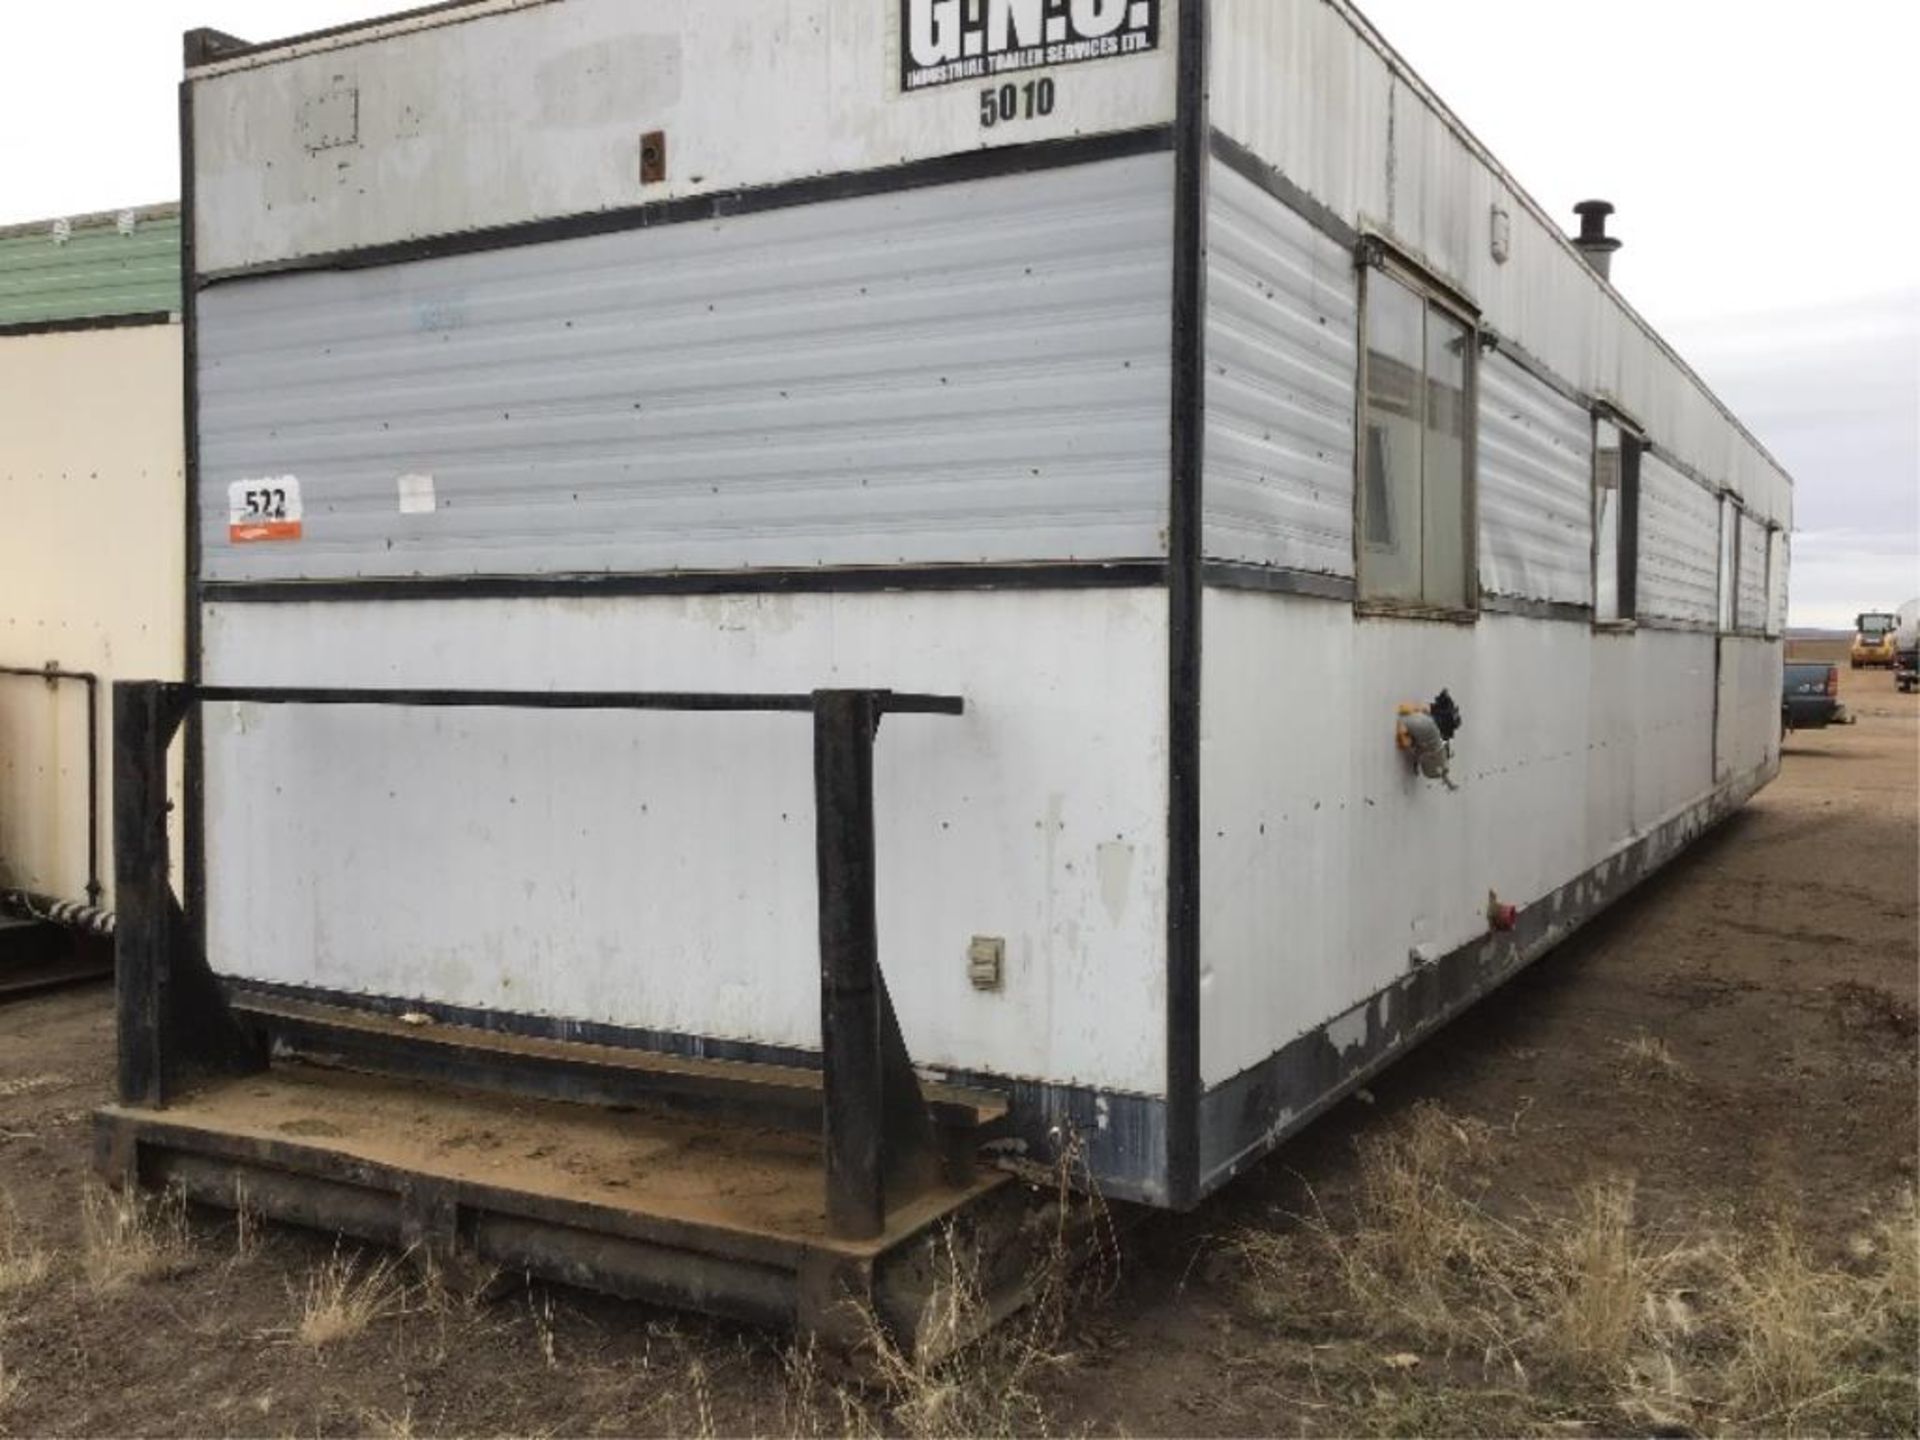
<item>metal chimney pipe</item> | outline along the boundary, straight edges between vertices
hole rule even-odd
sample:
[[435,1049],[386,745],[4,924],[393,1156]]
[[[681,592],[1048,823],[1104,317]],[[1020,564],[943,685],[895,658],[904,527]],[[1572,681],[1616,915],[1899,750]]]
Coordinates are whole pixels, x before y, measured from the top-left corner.
[[1580,202],[1573,207],[1581,222],[1580,231],[1572,240],[1589,264],[1602,279],[1610,279],[1611,256],[1622,246],[1622,241],[1606,234],[1606,217],[1614,212],[1614,205],[1606,200],[1591,199]]

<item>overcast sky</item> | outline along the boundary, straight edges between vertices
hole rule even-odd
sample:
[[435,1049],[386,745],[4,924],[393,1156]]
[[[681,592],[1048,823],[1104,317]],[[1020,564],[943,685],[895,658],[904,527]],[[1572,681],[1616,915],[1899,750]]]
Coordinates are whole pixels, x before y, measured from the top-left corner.
[[[1913,144],[1920,135],[1920,4],[1897,0],[1668,0],[1369,0],[1362,9],[1553,216],[1570,223],[1573,201],[1597,195],[1617,204],[1615,282],[1767,444],[1797,480],[1792,607],[1795,624],[1846,624],[1857,610],[1920,595],[1920,193],[1913,181]],[[171,198],[177,193],[174,112],[182,30],[206,24],[256,41],[405,8],[387,0],[13,0],[0,15],[0,224]]]

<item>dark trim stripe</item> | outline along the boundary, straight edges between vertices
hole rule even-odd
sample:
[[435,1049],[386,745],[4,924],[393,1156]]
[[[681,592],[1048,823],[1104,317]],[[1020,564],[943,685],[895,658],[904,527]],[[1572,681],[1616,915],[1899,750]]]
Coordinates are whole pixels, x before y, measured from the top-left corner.
[[1166,151],[1172,145],[1173,129],[1160,125],[1115,132],[960,152],[888,167],[842,173],[480,229],[259,263],[206,273],[197,279],[201,287],[252,277],[317,270],[344,270],[377,267],[677,224],[694,223],[775,210],[1049,170]]
[[122,314],[87,316],[0,324],[0,338],[131,328],[171,324],[180,318],[174,311],[153,311]]
[[[334,39],[343,42],[334,49],[356,44],[372,43],[384,37],[376,31],[444,12],[467,9],[475,5],[477,0],[441,0],[425,5],[262,42],[249,42],[210,28],[186,32],[185,63],[190,68],[224,64],[228,62],[259,57],[290,59],[294,56],[273,57],[274,52]],[[453,24],[513,12],[487,11],[468,16],[449,15],[441,24]]]
[[862,593],[1017,589],[1143,588],[1163,585],[1168,570],[1165,560],[1140,560],[886,567],[839,567],[737,571],[423,577],[371,577],[333,580],[203,581],[198,588],[203,603],[314,603],[512,599],[563,597],[801,593]]
[[[1012,1152],[1045,1165],[1054,1161],[1060,1140],[1072,1135],[1083,1147],[1087,1172],[1103,1193],[1113,1198],[1160,1206],[1167,1204],[1159,1172],[1166,1104],[1158,1097],[926,1065],[946,1083],[1007,1094],[1011,1108],[1006,1127]],[[525,1038],[605,1046],[671,1056],[819,1069],[820,1057],[816,1051],[787,1046],[448,1003],[420,997],[400,997],[223,976],[220,986],[231,1000],[244,1001],[248,996],[307,1001],[388,1016],[417,1013],[440,1023]]]
[[1706,635],[1716,635],[1722,633],[1715,622],[1703,622],[1641,614],[1630,623],[1618,627],[1621,633],[1630,633],[1634,630],[1662,631]]
[[1210,588],[1249,590],[1270,593],[1303,596],[1352,603],[1358,591],[1351,577],[1260,564],[1209,559],[1202,564],[1203,583]]
[[1360,233],[1335,212],[1249,148],[1217,129],[1210,129],[1210,152],[1213,158],[1289,208],[1327,238],[1352,253],[1358,249]]
[[1777,762],[1732,781],[1597,866],[1520,910],[1514,931],[1491,932],[1414,971],[1207,1092],[1202,1102],[1203,1194],[1215,1190],[1318,1117],[1339,1100],[1533,962],[1657,871],[1728,816],[1777,773]]
[[[182,598],[184,650],[182,676],[187,685],[198,685],[202,679],[203,617],[196,589],[202,565],[198,388],[198,331],[197,298],[192,282],[196,264],[196,247],[195,118],[192,85],[183,80],[178,87],[179,156],[181,169],[180,212],[183,348],[182,398],[184,503],[182,511],[184,571]],[[205,765],[202,717],[198,706],[189,706],[178,741],[183,748],[182,893],[197,952],[204,957],[206,944]]]
[[1207,88],[1208,0],[1183,0],[1178,13],[1172,296],[1168,599],[1168,798],[1166,1038],[1167,1111],[1165,1177],[1170,1206],[1190,1209],[1199,1196],[1200,1011],[1202,554],[1203,513],[1208,135]]
[[1548,620],[1591,624],[1593,617],[1592,607],[1586,604],[1556,601],[1498,593],[1482,590],[1479,609],[1482,614],[1498,614]]

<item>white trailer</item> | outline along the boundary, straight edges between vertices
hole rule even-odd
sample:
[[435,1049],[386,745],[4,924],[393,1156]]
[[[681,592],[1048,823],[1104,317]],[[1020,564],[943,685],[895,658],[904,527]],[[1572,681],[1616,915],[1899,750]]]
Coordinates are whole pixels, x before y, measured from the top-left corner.
[[111,917],[110,774],[105,687],[118,678],[179,679],[183,665],[184,491],[178,207],[161,203],[0,227],[0,999],[104,973]]
[[[905,1046],[920,1074],[1005,1095],[1010,1144],[1043,1161],[1077,1133],[1091,1182],[1124,1200],[1188,1207],[1675,855],[1774,775],[1791,482],[1769,455],[1345,0],[475,0],[264,47],[194,34],[185,95],[193,505],[191,684],[206,688],[190,786],[187,901],[224,994],[418,1016],[493,1033],[817,1070],[823,1045],[808,735],[785,719],[443,706],[453,692],[808,692],[856,687],[963,697],[963,716],[891,718],[874,752],[878,949]],[[398,688],[434,692],[417,705],[303,704]],[[1443,691],[1465,722],[1443,742]]]

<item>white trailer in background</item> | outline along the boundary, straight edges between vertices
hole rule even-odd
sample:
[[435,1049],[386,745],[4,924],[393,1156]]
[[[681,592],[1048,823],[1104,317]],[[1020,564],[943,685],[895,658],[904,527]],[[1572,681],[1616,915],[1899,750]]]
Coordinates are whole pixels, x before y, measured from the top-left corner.
[[1010,1144],[1044,1160],[1077,1131],[1090,1181],[1124,1199],[1187,1207],[1672,857],[1774,774],[1790,483],[1775,462],[1350,6],[1337,0],[799,0],[783,7],[690,0],[483,0],[267,46],[190,36],[188,185],[193,471],[192,684],[210,688],[192,768],[186,896],[210,972],[234,1004],[431,1015],[444,1028],[809,1069],[822,1053],[814,804],[806,732],[783,719],[331,703],[365,690],[804,692],[854,687],[963,696],[963,717],[890,719],[875,751],[879,953],[906,1050],[921,1073],[1004,1095]]
[[184,496],[179,208],[164,203],[0,227],[0,913],[0,996],[23,994],[68,979],[103,974],[111,916],[110,771],[105,688],[118,678],[179,678],[183,662]]

